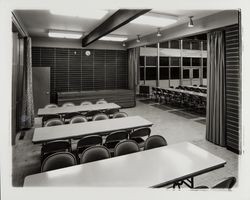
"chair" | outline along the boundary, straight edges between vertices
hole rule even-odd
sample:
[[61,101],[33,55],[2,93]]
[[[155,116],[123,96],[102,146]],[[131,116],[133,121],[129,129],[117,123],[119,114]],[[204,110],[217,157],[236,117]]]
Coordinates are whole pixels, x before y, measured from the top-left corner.
[[[234,186],[236,182],[236,178],[234,177],[229,177],[227,178],[223,181],[222,181],[211,188],[214,189],[230,189]],[[193,189],[208,189],[208,187],[206,186],[198,186]]]
[[144,146],[144,150],[147,150],[160,147],[162,146],[166,146],[167,144],[167,143],[164,137],[163,137],[159,135],[153,135],[149,137],[148,137],[146,141],[145,142]]
[[76,158],[75,157],[72,153],[66,152],[57,152],[59,153],[55,153],[47,157],[43,162],[41,168],[41,172],[45,172],[48,171],[62,168],[72,166],[77,164]]
[[107,136],[104,144],[103,145],[109,149],[112,154],[114,151],[115,146],[121,141],[129,139],[128,138],[128,131],[122,130],[120,131],[116,131],[111,133]]
[[80,139],[77,143],[77,148],[76,148],[78,156],[80,154],[86,149],[92,146],[101,145],[102,145],[102,137],[98,135],[92,135],[90,136],[86,136]]
[[79,112],[70,112],[72,113],[67,113],[63,114],[63,116],[62,117],[65,123],[70,121],[73,117],[78,116],[84,116]]
[[87,148],[81,155],[80,162],[81,164],[85,163],[92,162],[100,160],[109,158],[111,157],[110,154],[109,150],[106,147],[102,146],[94,146]]
[[44,126],[47,127],[54,126],[63,125],[64,124],[63,121],[57,118],[53,119],[51,119],[46,122]]
[[151,129],[147,127],[145,127],[137,129],[130,133],[129,137],[132,141],[133,140],[138,143],[138,144],[140,148],[144,147],[144,143],[145,143],[144,139],[141,137],[149,137],[151,132]]
[[133,153],[140,151],[140,149],[138,145],[135,141],[131,140],[127,140],[125,141],[119,142],[115,147],[114,152],[114,156],[119,156],[128,154]]
[[116,112],[115,114],[114,112],[113,118],[121,118],[126,117],[129,115],[127,113],[123,112]]
[[97,101],[96,104],[104,104],[109,103],[103,99],[101,99]]
[[64,107],[75,106],[75,104],[71,102],[67,102],[63,104],[62,107]]
[[42,146],[41,151],[41,161],[42,161],[47,157],[52,154],[58,152],[71,152],[71,144],[67,141],[62,141],[64,140],[60,141],[59,140],[57,141],[52,141],[47,143]]
[[83,106],[88,105],[92,105],[92,102],[88,101],[84,101],[79,105]]
[[42,117],[42,126],[44,126],[47,121],[53,119],[61,119],[61,116],[57,114],[49,114],[51,115],[46,115]]
[[106,115],[107,114],[102,113],[99,113],[95,115],[92,120],[94,121],[105,120],[110,118]]
[[57,108],[58,106],[59,105],[53,104],[48,104],[43,108]]
[[78,123],[87,122],[88,121],[87,118],[81,115],[76,115],[78,116],[75,116],[71,118],[69,123],[71,124]]

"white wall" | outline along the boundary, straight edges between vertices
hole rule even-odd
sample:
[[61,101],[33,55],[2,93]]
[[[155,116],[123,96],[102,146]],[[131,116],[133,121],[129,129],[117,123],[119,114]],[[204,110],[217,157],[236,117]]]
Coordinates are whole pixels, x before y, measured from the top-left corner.
[[73,48],[92,49],[101,49],[120,50],[126,50],[126,48],[122,46],[123,45],[119,42],[98,41],[95,42],[86,47],[82,47],[82,43],[80,42],[83,40],[67,39],[58,38],[40,37],[32,37],[32,46],[43,47],[49,47],[68,48]]

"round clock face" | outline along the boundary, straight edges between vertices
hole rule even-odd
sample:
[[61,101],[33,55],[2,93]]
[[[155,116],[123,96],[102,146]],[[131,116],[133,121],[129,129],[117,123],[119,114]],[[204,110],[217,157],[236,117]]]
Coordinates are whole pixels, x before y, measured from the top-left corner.
[[86,52],[85,50],[85,55],[88,56],[92,53],[91,52],[87,50]]

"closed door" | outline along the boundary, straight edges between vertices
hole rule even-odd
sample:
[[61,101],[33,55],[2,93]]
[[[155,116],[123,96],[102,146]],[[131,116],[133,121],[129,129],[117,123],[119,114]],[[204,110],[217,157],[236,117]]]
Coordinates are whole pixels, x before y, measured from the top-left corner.
[[32,68],[33,78],[33,89],[34,105],[34,109],[36,115],[38,110],[40,108],[41,108],[50,103],[50,67],[34,67]]

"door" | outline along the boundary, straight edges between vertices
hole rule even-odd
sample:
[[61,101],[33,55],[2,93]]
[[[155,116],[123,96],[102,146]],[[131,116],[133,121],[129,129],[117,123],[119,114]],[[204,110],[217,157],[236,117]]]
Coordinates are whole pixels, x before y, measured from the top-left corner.
[[33,91],[34,103],[34,107],[35,115],[36,115],[39,108],[42,108],[46,105],[50,103],[50,67],[34,67],[32,68],[33,80]]

